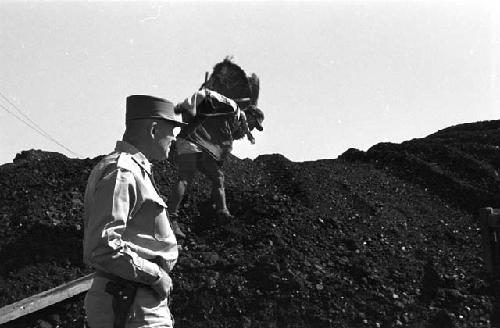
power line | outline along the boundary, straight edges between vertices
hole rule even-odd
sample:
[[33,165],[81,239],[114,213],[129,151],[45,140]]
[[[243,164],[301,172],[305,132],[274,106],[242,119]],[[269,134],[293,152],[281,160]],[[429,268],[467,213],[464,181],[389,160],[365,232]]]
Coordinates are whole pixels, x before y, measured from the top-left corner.
[[1,107],[8,113],[12,115],[19,120],[25,124],[36,132],[40,134],[45,137],[47,136],[44,134],[29,123],[24,120],[24,119],[20,117],[16,114],[12,112],[6,107],[4,105],[0,104]]
[[19,112],[22,116],[26,118],[26,120],[10,110],[5,106],[1,103],[0,105],[5,111],[13,116],[20,121],[39,134],[48,139],[77,157],[82,157],[74,152],[70,149],[62,144],[45,131],[37,124],[32,120],[20,109],[14,104],[4,95],[0,92],[1,97],[5,99],[11,106],[15,108],[17,112]]
[[27,122],[10,111],[6,108],[2,106],[7,112],[14,116],[19,120],[20,120],[34,130],[43,136],[50,139],[50,135],[47,133],[33,121],[25,114],[14,104],[6,97],[0,92],[0,94],[7,102],[9,104],[17,110],[21,115],[27,119],[30,123]]
[[39,130],[28,122],[11,111],[6,107],[4,105],[0,104],[0,108],[1,106],[5,111],[13,116],[42,136],[50,140],[77,157],[82,157],[71,150],[59,142],[51,136],[42,130],[42,131]]
[[9,104],[19,113],[33,125],[38,131],[40,133],[47,137],[50,137],[50,135],[43,130],[40,126],[33,121],[21,110],[2,93],[0,91],[0,96]]

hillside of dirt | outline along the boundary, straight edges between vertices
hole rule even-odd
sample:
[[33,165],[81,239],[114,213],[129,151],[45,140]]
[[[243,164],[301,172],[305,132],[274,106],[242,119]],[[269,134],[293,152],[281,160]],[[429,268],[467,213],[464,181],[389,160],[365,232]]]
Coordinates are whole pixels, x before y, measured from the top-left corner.
[[[279,154],[263,155],[253,160],[230,157],[225,166],[228,202],[235,220],[222,226],[215,222],[208,203],[209,184],[199,175],[184,202],[181,213],[188,235],[173,274],[174,286],[172,310],[178,327],[490,327],[496,308],[494,290],[485,269],[478,220],[478,209],[486,206],[500,208],[500,120],[457,125],[437,132],[425,138],[409,140],[400,144],[386,143],[377,144],[365,152],[350,148],[338,158],[304,162],[293,162]],[[13,161],[0,167],[0,307],[92,272],[82,261],[82,227],[83,193],[89,172],[99,159],[70,159],[60,154],[31,150],[19,153]],[[82,295],[6,324],[1,327],[82,327]],[[155,166],[155,176],[162,192],[167,198],[176,174],[175,164],[167,162]]]

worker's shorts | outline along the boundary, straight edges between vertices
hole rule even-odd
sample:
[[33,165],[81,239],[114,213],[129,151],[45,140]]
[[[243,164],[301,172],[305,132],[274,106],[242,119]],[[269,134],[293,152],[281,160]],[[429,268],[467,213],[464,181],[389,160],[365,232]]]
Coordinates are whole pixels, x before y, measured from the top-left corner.
[[[134,302],[131,307],[128,320],[125,327],[128,328],[150,328],[154,327],[169,328],[173,327],[173,320],[168,305],[168,298],[160,300],[152,289],[147,287],[145,288],[139,287],[137,291]],[[114,297],[105,291],[106,284],[110,281],[107,277],[96,276],[93,281],[92,285],[86,295],[84,303],[87,319],[88,328],[113,328],[114,318],[112,303]]]
[[179,154],[177,158],[179,178],[182,180],[191,181],[194,177],[197,170],[204,174],[214,185],[214,187],[219,188],[224,187],[224,175],[220,164],[212,157],[204,152],[195,152],[191,153],[187,153]]

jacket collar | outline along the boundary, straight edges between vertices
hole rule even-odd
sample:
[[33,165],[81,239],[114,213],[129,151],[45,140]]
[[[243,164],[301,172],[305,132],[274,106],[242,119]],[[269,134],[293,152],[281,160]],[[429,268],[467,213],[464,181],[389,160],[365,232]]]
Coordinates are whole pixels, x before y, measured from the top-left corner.
[[121,152],[125,152],[131,154],[132,159],[142,168],[150,175],[151,175],[151,169],[152,165],[148,160],[145,155],[141,153],[138,149],[129,143],[125,141],[117,141],[115,149],[115,151]]

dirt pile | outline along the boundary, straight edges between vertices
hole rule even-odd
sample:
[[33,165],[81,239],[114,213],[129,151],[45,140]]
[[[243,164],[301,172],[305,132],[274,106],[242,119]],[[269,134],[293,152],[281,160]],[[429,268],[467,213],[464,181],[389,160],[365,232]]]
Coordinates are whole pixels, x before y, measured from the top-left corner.
[[[196,180],[184,202],[181,212],[189,236],[173,274],[175,284],[172,307],[177,327],[488,327],[494,300],[484,267],[476,211],[483,206],[499,207],[500,120],[451,127],[422,139],[416,139],[399,144],[378,144],[366,152],[350,149],[337,159],[295,163],[280,155],[265,155],[253,160],[230,157],[226,165],[228,203],[235,217],[234,222],[222,226],[215,224],[208,201],[209,185],[201,176]],[[0,286],[0,307],[91,272],[81,261],[82,217],[83,192],[88,174],[98,159],[69,159],[57,153],[29,151],[20,154],[13,162],[0,167]],[[4,326],[9,327],[36,327],[44,325],[71,327],[82,327],[82,295]],[[175,166],[168,162],[155,167],[157,181],[163,194],[168,197],[175,175]]]

